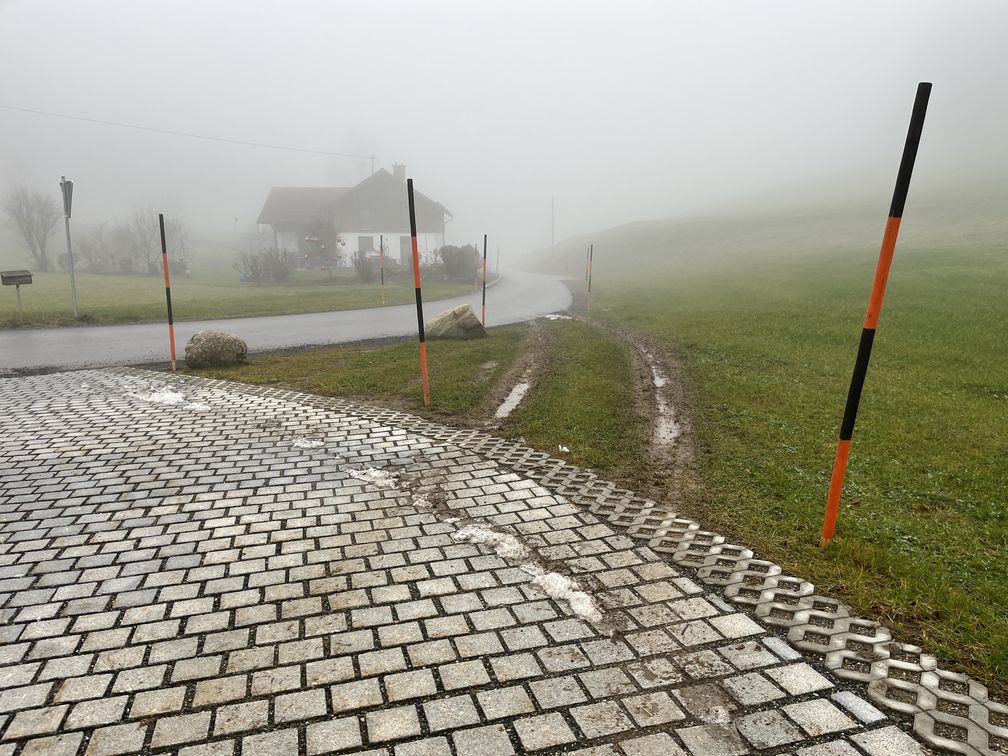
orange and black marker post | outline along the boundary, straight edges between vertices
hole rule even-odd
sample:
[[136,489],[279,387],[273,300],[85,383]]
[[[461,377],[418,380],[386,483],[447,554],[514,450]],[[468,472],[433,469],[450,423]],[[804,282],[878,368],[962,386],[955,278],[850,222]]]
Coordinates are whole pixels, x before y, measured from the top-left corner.
[[482,306],[481,323],[485,328],[486,304],[487,270],[487,235],[484,233],[483,242],[482,277]]
[[385,304],[384,269],[384,256],[383,235],[380,235],[379,251],[380,263],[380,275],[381,303],[383,307]]
[[173,316],[171,298],[171,292],[164,220],[163,214],[159,214],[159,223],[162,252],[164,276],[166,295],[170,351],[170,362],[172,371],[176,371],[176,353],[173,322]]
[[425,406],[430,404],[427,359],[422,302],[420,270],[414,197],[413,181],[410,177],[407,181],[407,188],[411,237],[412,257],[418,326],[420,363],[421,367],[422,387]]
[[854,426],[882,304],[913,168],[921,136],[932,84],[923,81],[918,86],[910,123],[883,238],[843,417],[830,484],[820,543],[823,549],[833,540],[844,478],[847,465]]
[[593,243],[589,247],[587,269],[587,309],[590,310],[591,306],[591,291],[592,273],[593,251]]

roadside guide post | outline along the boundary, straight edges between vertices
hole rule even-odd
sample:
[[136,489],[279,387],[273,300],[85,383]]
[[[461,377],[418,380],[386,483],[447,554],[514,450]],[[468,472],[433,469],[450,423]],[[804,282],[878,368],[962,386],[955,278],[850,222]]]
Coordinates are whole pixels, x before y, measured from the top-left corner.
[[423,396],[425,406],[430,405],[430,397],[422,301],[416,218],[414,200],[413,181],[410,177],[407,181],[407,189],[411,236],[412,257],[418,326],[419,348]]
[[920,82],[918,87],[879,256],[841,425],[829,489],[820,542],[821,549],[827,547],[834,538],[841,494],[855,421],[877,326],[913,168],[921,136],[932,83]]
[[163,214],[158,214],[161,244],[167,307],[170,353],[170,362],[172,372],[176,371],[176,351],[174,333],[170,283],[164,220]]

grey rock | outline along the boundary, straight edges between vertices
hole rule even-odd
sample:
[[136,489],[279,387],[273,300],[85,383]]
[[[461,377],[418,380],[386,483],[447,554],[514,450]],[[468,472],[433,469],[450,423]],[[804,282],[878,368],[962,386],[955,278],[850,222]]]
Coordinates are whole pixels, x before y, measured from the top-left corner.
[[435,316],[425,324],[426,336],[430,338],[461,339],[472,339],[486,337],[486,332],[480,320],[473,311],[470,305],[464,304]]
[[205,330],[196,333],[185,346],[185,360],[188,367],[193,368],[222,366],[239,364],[244,362],[247,354],[247,346],[245,341],[236,335],[214,330]]

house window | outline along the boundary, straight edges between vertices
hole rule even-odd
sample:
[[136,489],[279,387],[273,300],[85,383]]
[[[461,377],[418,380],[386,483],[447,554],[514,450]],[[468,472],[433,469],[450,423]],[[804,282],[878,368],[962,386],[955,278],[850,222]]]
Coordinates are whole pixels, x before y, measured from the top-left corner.
[[374,251],[374,243],[373,236],[369,235],[358,235],[358,250],[364,252],[370,252]]
[[412,253],[411,238],[410,236],[400,236],[400,261],[405,264],[411,260]]

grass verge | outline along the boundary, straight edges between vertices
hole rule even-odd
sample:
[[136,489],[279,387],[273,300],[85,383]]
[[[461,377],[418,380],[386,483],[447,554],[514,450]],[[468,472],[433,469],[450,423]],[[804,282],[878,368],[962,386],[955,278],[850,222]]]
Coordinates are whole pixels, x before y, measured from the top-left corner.
[[474,416],[483,411],[488,391],[503,375],[521,352],[527,336],[527,328],[522,325],[489,329],[489,338],[469,341],[432,340],[428,342],[428,356],[431,391],[431,407],[426,409],[423,404],[417,343],[413,340],[381,345],[368,344],[330,347],[299,352],[251,356],[245,366],[189,371],[202,376],[260,384],[271,384],[320,395],[339,395],[387,403],[420,414]]
[[[525,438],[526,444],[578,465],[598,470],[608,475],[626,477],[638,465],[645,447],[644,437],[633,408],[634,383],[627,344],[599,333],[590,326],[574,321],[543,322],[543,327],[549,348],[539,381],[511,416],[506,419],[501,429],[506,436]],[[570,452],[561,452],[560,445],[569,448]]]

